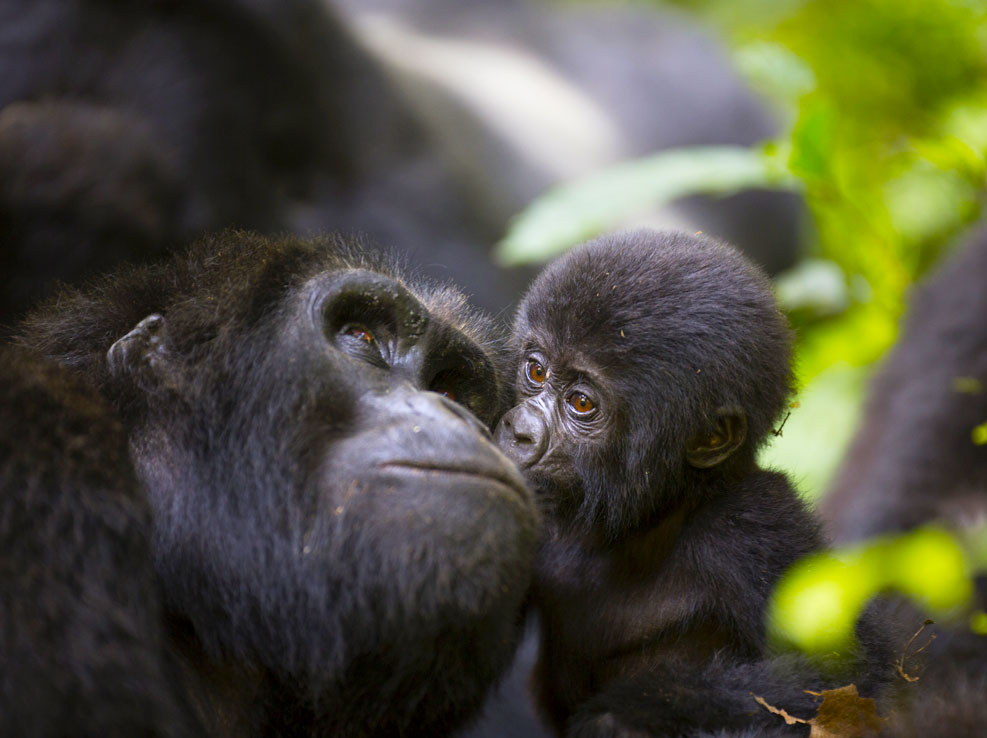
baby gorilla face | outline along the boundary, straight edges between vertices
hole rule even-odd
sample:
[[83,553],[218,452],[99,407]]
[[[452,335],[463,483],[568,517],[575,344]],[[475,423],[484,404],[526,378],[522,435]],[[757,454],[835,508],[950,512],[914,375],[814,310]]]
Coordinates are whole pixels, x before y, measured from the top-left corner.
[[522,470],[550,521],[594,527],[609,537],[672,508],[735,466],[752,462],[754,451],[778,414],[788,390],[788,332],[763,275],[727,245],[693,236],[642,231],[590,242],[552,263],[539,275],[519,307],[512,334],[517,405],[503,416],[495,435],[500,447]]
[[519,403],[502,418],[496,430],[496,440],[502,451],[518,465],[545,504],[566,507],[580,504],[584,494],[584,479],[603,463],[598,457],[614,446],[614,439],[618,437],[619,400],[606,376],[586,358],[570,351],[550,340],[537,341],[530,335],[525,350],[521,352],[516,369],[516,389]]

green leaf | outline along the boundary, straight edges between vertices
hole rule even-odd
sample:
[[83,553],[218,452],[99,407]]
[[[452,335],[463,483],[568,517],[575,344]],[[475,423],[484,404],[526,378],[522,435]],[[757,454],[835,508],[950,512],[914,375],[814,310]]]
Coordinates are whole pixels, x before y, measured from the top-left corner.
[[974,590],[972,576],[978,567],[962,541],[952,534],[936,526],[926,526],[903,534],[878,537],[858,544],[807,556],[791,567],[776,586],[769,607],[769,635],[774,642],[792,644],[807,652],[840,651],[853,641],[855,624],[863,608],[872,596],[890,589],[906,594],[938,618],[956,616],[970,601]]
[[749,188],[795,189],[797,183],[788,173],[784,164],[785,158],[767,146],[753,149],[730,146],[712,146],[667,150],[646,158],[621,164],[549,190],[515,218],[496,253],[497,261],[507,266],[548,260],[580,242],[625,223],[630,218],[660,207],[686,195],[701,194],[725,195]]
[[740,71],[754,86],[779,99],[795,99],[814,90],[816,86],[815,76],[811,68],[800,58],[780,43],[763,41],[755,41],[743,45],[734,52],[733,59]]

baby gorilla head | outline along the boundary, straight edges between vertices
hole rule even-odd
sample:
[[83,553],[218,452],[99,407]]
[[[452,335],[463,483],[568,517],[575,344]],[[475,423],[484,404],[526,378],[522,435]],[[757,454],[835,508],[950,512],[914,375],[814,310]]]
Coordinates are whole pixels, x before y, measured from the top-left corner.
[[763,274],[731,247],[708,238],[683,234],[642,231],[601,238],[574,250],[544,269],[522,301],[514,326],[512,347],[516,353],[518,404],[503,417],[497,430],[498,443],[524,470],[554,523],[592,529],[611,540],[685,502],[699,503],[722,481],[749,471],[757,449],[781,412],[790,389],[790,335]]

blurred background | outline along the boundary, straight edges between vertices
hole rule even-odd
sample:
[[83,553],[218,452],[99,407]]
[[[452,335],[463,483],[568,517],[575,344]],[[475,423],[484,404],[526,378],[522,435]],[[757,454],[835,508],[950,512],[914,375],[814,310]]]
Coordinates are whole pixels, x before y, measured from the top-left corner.
[[[960,538],[922,538],[919,559],[940,562],[914,580],[876,576],[864,588],[936,589],[945,611],[961,603],[987,633],[982,603],[970,605],[971,582],[987,564],[980,524],[987,518],[987,238],[979,228],[987,169],[987,5],[979,0],[704,0],[613,2],[509,0],[144,0],[121,5],[103,0],[1,0],[0,5],[0,332],[5,332],[59,280],[74,282],[123,262],[151,260],[210,230],[233,227],[273,232],[344,231],[394,250],[421,272],[460,284],[476,303],[506,320],[538,265],[598,232],[645,225],[705,232],[735,244],[767,270],[796,332],[797,395],[761,460],[790,474],[801,493],[820,508],[835,540],[848,542],[941,520]],[[898,554],[886,546],[867,560],[884,570]],[[507,681],[507,702],[522,702],[520,682]]]

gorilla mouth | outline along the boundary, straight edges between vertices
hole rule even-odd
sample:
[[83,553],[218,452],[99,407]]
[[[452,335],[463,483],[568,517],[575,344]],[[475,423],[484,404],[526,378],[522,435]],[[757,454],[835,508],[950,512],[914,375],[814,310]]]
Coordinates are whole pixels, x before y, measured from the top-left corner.
[[509,488],[514,492],[524,498],[528,497],[528,490],[520,478],[516,479],[496,469],[468,468],[421,462],[405,461],[387,461],[377,465],[378,469],[387,470],[408,471],[418,474],[436,474],[467,477],[488,482],[494,482]]

